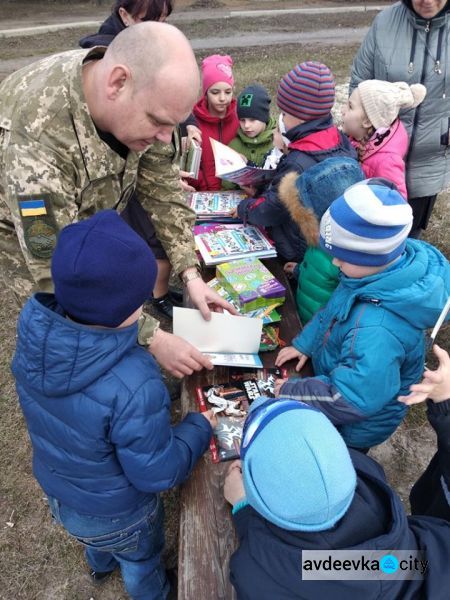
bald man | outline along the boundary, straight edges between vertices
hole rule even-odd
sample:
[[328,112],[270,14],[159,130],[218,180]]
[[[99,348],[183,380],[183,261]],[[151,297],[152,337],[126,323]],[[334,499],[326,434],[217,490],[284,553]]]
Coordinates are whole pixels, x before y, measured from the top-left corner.
[[[193,302],[207,319],[211,308],[231,308],[203,282],[199,274],[192,231],[195,216],[185,203],[180,185],[177,148],[170,144],[175,126],[189,115],[199,91],[199,74],[192,48],[183,34],[173,26],[155,22],[144,22],[128,28],[118,34],[109,47],[66,52],[43,59],[9,76],[0,86],[0,216],[2,228],[2,250],[14,258],[13,272],[6,272],[5,281],[22,300],[35,289],[51,292],[50,261],[59,231],[65,226],[105,208],[123,209],[132,192],[136,190],[144,209],[150,213],[157,234],[174,268],[186,286]],[[212,366],[209,360],[185,341],[159,329],[157,320],[144,315],[139,336],[162,366],[178,377]]]

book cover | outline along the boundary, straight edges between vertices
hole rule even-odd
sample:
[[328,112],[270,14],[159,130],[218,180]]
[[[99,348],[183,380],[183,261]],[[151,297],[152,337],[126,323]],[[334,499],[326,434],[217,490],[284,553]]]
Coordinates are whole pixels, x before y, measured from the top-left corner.
[[265,169],[257,167],[248,166],[240,154],[231,148],[211,138],[210,139],[214,155],[216,176],[220,178],[234,183],[241,186],[259,186],[267,183],[271,181],[275,174],[275,169]]
[[200,165],[202,153],[202,149],[200,145],[192,138],[190,144],[186,151],[182,154],[180,162],[180,169],[188,173],[190,177],[194,179],[198,179]]
[[258,259],[250,258],[223,263],[217,266],[216,273],[218,281],[240,306],[243,313],[265,306],[269,306],[275,302],[279,305],[283,303],[285,298],[286,289]]
[[246,371],[239,369],[230,369],[230,380],[224,383],[220,383],[209,386],[200,387],[196,389],[196,399],[201,412],[211,409],[217,414],[218,424],[214,431],[210,446],[212,461],[216,463],[239,458],[243,426],[251,403],[260,396],[274,397],[275,379],[287,377],[287,371],[283,369],[273,369],[250,369]]
[[247,257],[255,257],[266,258],[276,256],[276,251],[270,240],[264,235],[260,229],[252,225],[234,224],[207,224],[194,226],[194,233],[196,246],[206,266],[218,264]]
[[239,219],[234,219],[230,216],[230,212],[235,209],[242,199],[246,197],[245,193],[238,191],[229,191],[207,192],[194,192],[188,195],[188,205],[195,211],[198,221],[228,221],[239,222]]

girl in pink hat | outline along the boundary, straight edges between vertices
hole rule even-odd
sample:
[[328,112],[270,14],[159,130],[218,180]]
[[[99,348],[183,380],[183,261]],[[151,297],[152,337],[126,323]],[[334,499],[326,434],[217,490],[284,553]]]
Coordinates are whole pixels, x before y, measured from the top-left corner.
[[200,191],[221,189],[221,180],[215,176],[215,166],[213,153],[209,137],[227,145],[235,137],[239,124],[236,109],[236,101],[233,97],[234,80],[232,70],[233,61],[229,55],[211,55],[204,59],[201,64],[203,96],[194,107],[193,112],[202,134],[202,155],[198,180],[192,181],[195,188]]

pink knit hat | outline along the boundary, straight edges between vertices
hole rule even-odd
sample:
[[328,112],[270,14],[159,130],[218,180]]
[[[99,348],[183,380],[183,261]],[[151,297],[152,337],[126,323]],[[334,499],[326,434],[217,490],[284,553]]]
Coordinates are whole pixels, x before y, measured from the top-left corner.
[[216,83],[221,82],[225,82],[232,86],[234,85],[234,79],[232,71],[233,59],[228,55],[212,55],[205,58],[202,62],[201,68],[202,72],[202,80],[203,94],[205,94],[210,87]]

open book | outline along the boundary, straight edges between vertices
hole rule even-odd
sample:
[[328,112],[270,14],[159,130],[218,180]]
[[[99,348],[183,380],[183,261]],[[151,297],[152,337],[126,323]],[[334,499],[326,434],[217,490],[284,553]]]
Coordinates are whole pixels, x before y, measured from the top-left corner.
[[182,154],[180,162],[180,169],[188,173],[190,177],[194,179],[198,179],[202,150],[201,146],[194,140],[192,139],[189,146],[183,154]]
[[216,174],[217,177],[234,183],[240,186],[257,186],[268,183],[273,177],[275,173],[275,169],[266,169],[248,166],[240,154],[231,148],[211,138],[210,139],[214,155]]

